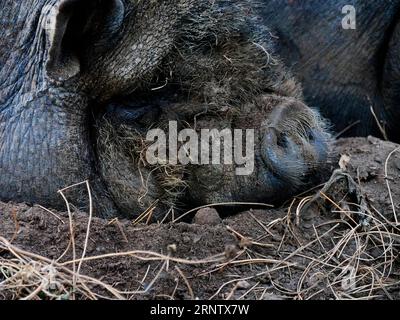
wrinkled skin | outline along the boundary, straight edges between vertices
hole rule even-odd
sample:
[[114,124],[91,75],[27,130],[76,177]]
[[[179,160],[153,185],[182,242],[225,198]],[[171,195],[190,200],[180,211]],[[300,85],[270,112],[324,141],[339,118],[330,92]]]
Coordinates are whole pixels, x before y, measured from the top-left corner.
[[[399,21],[400,1],[376,0],[372,1],[356,0],[312,0],[308,1],[288,0],[270,0],[265,2],[262,14],[274,35],[278,37],[279,54],[302,84],[306,103],[310,106],[319,109],[323,115],[331,121],[337,133],[345,129],[344,136],[360,136],[371,135],[382,136],[382,132],[377,125],[377,121],[370,110],[372,105],[374,111],[389,139],[400,142],[400,129],[398,125],[400,118],[400,59],[400,26]],[[346,5],[353,5],[356,10],[356,30],[346,30],[342,28],[342,8]]]
[[[328,135],[318,114],[302,102],[301,88],[275,56],[271,37],[246,0],[225,1],[191,0],[149,1],[143,0],[1,0],[0,25],[2,43],[0,53],[0,199],[41,204],[55,208],[65,208],[64,200],[57,191],[86,180],[90,183],[96,214],[100,216],[137,216],[150,207],[155,207],[153,216],[159,220],[172,207],[201,205],[211,202],[242,201],[277,202],[307,187],[322,169],[327,153]],[[254,172],[248,176],[235,176],[234,165],[208,166],[193,165],[165,167],[150,166],[142,156],[147,146],[142,142],[147,130],[156,127],[165,128],[170,120],[178,121],[180,128],[254,128],[256,132],[256,160]],[[88,196],[84,185],[71,188],[63,192],[74,205],[84,209],[88,208]]]

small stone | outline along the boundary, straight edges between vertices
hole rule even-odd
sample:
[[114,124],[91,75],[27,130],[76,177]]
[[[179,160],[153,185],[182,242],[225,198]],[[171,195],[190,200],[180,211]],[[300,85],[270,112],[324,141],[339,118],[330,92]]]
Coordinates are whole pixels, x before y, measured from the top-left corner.
[[339,165],[340,167],[343,171],[347,171],[348,164],[350,163],[351,159],[352,158],[348,155],[344,154],[342,155],[341,156],[341,157],[339,161]]
[[175,253],[177,250],[177,245],[175,244],[170,244],[172,245],[168,245],[167,248],[168,252],[171,253]]
[[238,254],[239,250],[237,246],[233,244],[230,244],[225,246],[225,257],[228,259],[232,259]]
[[196,214],[194,218],[194,223],[200,225],[207,225],[214,226],[219,225],[222,221],[217,211],[213,208],[203,208],[205,209],[200,209]]
[[249,289],[251,286],[249,282],[247,281],[241,280],[243,281],[239,281],[236,286],[237,286],[237,289],[244,290]]

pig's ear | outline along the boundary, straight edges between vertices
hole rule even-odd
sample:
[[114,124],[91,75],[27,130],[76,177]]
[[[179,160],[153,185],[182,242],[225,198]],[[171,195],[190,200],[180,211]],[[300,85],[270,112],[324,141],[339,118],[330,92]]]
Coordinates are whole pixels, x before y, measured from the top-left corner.
[[43,28],[45,28],[47,52],[46,70],[49,77],[55,80],[64,81],[76,75],[80,72],[85,60],[91,54],[99,54],[103,50],[107,50],[115,39],[122,24],[124,16],[124,6],[121,0],[58,0],[57,4],[52,6],[45,6],[44,11]]

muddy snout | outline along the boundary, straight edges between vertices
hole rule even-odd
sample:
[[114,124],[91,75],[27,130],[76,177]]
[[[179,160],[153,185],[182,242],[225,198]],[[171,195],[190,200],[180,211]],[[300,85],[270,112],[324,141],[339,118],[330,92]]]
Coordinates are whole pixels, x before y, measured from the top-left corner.
[[261,156],[263,161],[269,170],[283,180],[295,186],[304,182],[304,178],[316,172],[326,162],[328,154],[330,137],[324,123],[317,112],[309,108],[301,102],[293,100],[289,100],[275,107],[270,116],[262,125],[261,136]]

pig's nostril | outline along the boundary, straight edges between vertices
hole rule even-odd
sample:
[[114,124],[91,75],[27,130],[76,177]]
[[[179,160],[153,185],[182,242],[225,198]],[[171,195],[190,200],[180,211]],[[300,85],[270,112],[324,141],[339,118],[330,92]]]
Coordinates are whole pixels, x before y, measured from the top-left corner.
[[291,183],[292,181],[296,182],[303,178],[315,168],[317,164],[323,162],[326,157],[327,151],[327,147],[325,139],[323,139],[323,133],[315,129],[309,129],[300,136],[292,135],[290,133],[282,132],[274,128],[268,128],[265,133],[263,144],[261,150],[261,156],[265,165],[275,174],[283,178]]
[[322,131],[313,129],[314,130],[310,129],[311,137],[313,138],[309,138],[309,142],[313,149],[314,149],[317,156],[316,162],[323,162],[326,160],[328,152],[329,146],[330,136],[326,134]]
[[286,134],[282,132],[279,131],[273,127],[269,127],[266,132],[264,137],[266,145],[273,147],[277,146],[284,149],[288,147],[288,139]]
[[281,133],[277,136],[277,146],[278,146],[282,148],[286,148],[288,147],[288,143],[287,136],[285,134]]
[[307,137],[309,142],[314,142],[316,138],[315,133],[312,129],[308,129],[307,132]]
[[307,172],[307,168],[304,162],[301,149],[290,136],[284,133],[280,133],[276,130],[267,130],[261,150],[261,156],[264,163],[270,171],[276,176],[280,177],[280,179],[289,183],[289,187],[294,187],[299,180]]
[[286,133],[280,131],[273,127],[269,127],[266,131],[263,138],[262,151],[262,156],[267,165],[275,167],[275,166],[287,161],[295,161],[298,156],[299,149],[297,145]]

